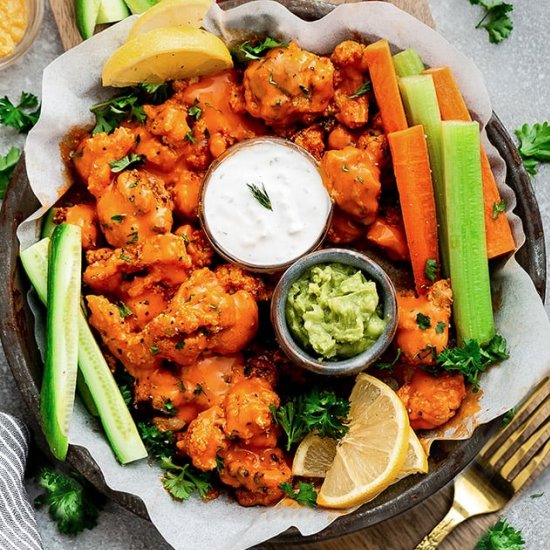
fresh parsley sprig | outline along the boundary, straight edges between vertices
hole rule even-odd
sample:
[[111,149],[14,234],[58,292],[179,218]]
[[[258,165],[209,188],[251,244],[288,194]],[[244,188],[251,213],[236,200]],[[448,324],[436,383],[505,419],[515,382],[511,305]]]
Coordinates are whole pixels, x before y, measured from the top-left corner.
[[538,162],[550,162],[550,126],[548,122],[544,122],[531,125],[525,124],[514,131],[520,141],[519,152],[523,160],[524,166],[527,171],[531,176],[537,173]]
[[17,164],[21,155],[21,150],[15,147],[11,147],[7,154],[4,156],[0,156],[0,199],[3,199],[5,195],[10,178]]
[[163,485],[172,496],[178,500],[187,500],[193,493],[196,490],[203,499],[208,497],[208,493],[212,490],[211,476],[209,473],[199,471],[190,464],[186,464],[182,466],[175,464],[171,458],[165,456],[160,458],[159,466],[166,471],[162,479]]
[[41,108],[37,97],[30,93],[22,92],[18,105],[14,105],[7,96],[0,98],[0,125],[9,126],[17,129],[19,133],[27,133],[36,123],[40,115]]
[[288,46],[287,42],[280,41],[268,36],[262,41],[256,40],[250,41],[246,41],[231,49],[231,54],[236,64],[243,65],[250,61],[261,59],[270,50],[274,48],[282,47],[284,48]]
[[310,432],[314,432],[323,437],[329,437],[338,439],[344,436],[348,430],[347,419],[349,412],[349,401],[331,392],[314,388],[309,394],[296,396],[291,399],[277,409],[273,405],[271,409],[274,420],[283,429],[286,439],[285,447],[288,452],[293,445],[299,442]]
[[489,528],[488,532],[481,537],[474,549],[475,550],[523,550],[525,547],[525,542],[521,534],[521,531],[515,529],[504,519],[500,519],[493,527]]
[[152,457],[157,458],[172,456],[174,451],[175,441],[174,434],[170,431],[161,431],[156,425],[144,422],[139,422],[137,425],[138,430],[143,441],[149,453]]
[[100,497],[77,481],[61,473],[49,468],[43,468],[37,479],[38,485],[46,490],[33,501],[36,507],[47,505],[49,510],[49,514],[56,523],[60,532],[66,534],[76,534],[86,529],[91,529],[97,524],[98,508],[102,503]]
[[492,43],[499,43],[510,35],[513,29],[513,22],[508,14],[513,11],[513,5],[502,1],[484,0],[469,0],[472,5],[478,5],[482,7],[485,13],[475,28],[482,28],[486,29],[489,35],[489,41]]
[[109,162],[111,168],[111,172],[116,173],[122,172],[124,170],[141,165],[145,162],[145,157],[142,155],[138,155],[134,153],[129,154],[117,160]]
[[313,508],[317,507],[317,493],[314,489],[313,485],[314,484],[300,481],[298,483],[298,488],[297,492],[289,482],[281,483],[279,486],[285,493],[288,496],[299,503]]

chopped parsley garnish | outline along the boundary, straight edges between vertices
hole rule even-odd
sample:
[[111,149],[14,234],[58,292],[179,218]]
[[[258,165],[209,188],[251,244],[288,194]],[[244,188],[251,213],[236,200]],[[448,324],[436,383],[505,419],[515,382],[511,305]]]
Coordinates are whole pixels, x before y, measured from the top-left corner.
[[541,493],[536,493],[529,496],[529,498],[534,499],[540,498],[540,497],[544,496],[544,492],[539,492]]
[[507,411],[504,415],[502,419],[502,424],[505,426],[509,424],[511,422],[517,411],[515,407],[513,407]]
[[194,118],[197,122],[201,116],[203,111],[198,105],[199,102],[198,99],[195,99],[193,106],[189,107],[187,111],[188,116]]
[[27,133],[36,123],[40,115],[40,105],[37,97],[30,93],[22,92],[18,104],[14,105],[7,96],[0,98],[0,124],[6,126],[13,127],[20,133]]
[[391,370],[397,363],[400,358],[402,351],[399,347],[396,352],[396,355],[392,362],[379,362],[374,364],[374,368],[378,369],[379,370]]
[[162,479],[163,486],[170,493],[172,497],[178,500],[187,500],[197,490],[200,497],[204,499],[212,489],[211,476],[208,472],[202,472],[195,468],[190,464],[186,464],[182,466],[175,464],[171,458],[164,456],[160,458],[160,467],[166,471]]
[[347,96],[351,99],[354,99],[366,94],[372,89],[372,84],[370,80],[366,80],[352,95]]
[[35,498],[34,503],[37,508],[47,504],[50,516],[57,524],[58,529],[61,533],[74,535],[86,529],[91,529],[97,524],[98,508],[101,504],[101,499],[91,489],[72,478],[48,468],[43,468],[37,479],[38,485],[47,491]]
[[164,404],[164,411],[171,415],[175,415],[177,411],[177,409],[170,399],[167,399]]
[[317,507],[317,494],[312,483],[308,483],[300,481],[298,483],[298,488],[297,492],[289,482],[281,483],[279,486],[285,493],[289,497],[299,503],[313,508]]
[[184,348],[185,346],[185,340],[184,342],[183,340],[176,343],[175,348],[176,350],[180,350]]
[[248,183],[247,182],[247,186],[254,198],[258,201],[260,205],[269,210],[273,211],[273,210],[270,198],[267,192],[263,183],[261,184],[261,188],[254,184]]
[[194,137],[193,130],[190,129],[186,134],[184,138],[184,141],[187,141],[194,144],[197,142],[197,139]]
[[10,178],[19,160],[21,153],[20,149],[12,146],[5,156],[0,156],[0,199],[3,199],[5,195]]
[[124,302],[120,301],[117,303],[117,307],[121,318],[125,319],[133,314],[132,310],[124,303]]
[[475,550],[523,550],[525,547],[525,542],[521,534],[521,531],[515,529],[504,519],[500,519],[493,527],[489,528],[486,534],[481,537],[474,549]]
[[550,126],[548,122],[536,123],[531,126],[525,124],[514,131],[520,141],[519,152],[523,160],[524,166],[527,172],[531,175],[535,175],[537,172],[538,162],[550,162]]
[[194,394],[194,395],[198,396],[202,394],[206,395],[206,393],[203,387],[199,382],[193,392]]
[[446,326],[446,323],[442,321],[440,321],[436,324],[435,331],[438,334],[443,334],[444,331]]
[[150,345],[150,350],[153,355],[155,355],[159,352],[159,348],[157,346],[153,345],[151,347]]
[[478,379],[480,373],[485,371],[491,365],[509,357],[506,340],[502,336],[497,334],[490,341],[486,346],[480,346],[476,339],[468,339],[464,340],[463,347],[447,348],[437,355],[437,367],[431,367],[427,370],[435,371],[442,370],[453,373],[462,373],[467,383],[473,384],[473,391],[477,392],[479,388]]
[[161,431],[156,425],[143,422],[139,422],[137,425],[138,430],[143,441],[150,455],[155,458],[158,458],[172,455],[174,451],[175,439],[172,431]]
[[513,10],[513,5],[502,1],[484,0],[469,0],[472,5],[480,5],[485,11],[484,15],[475,28],[482,28],[486,29],[489,35],[489,41],[492,43],[499,43],[510,35],[513,29],[513,22],[508,14]]
[[492,217],[495,221],[498,217],[499,213],[504,212],[505,212],[506,206],[506,202],[505,200],[501,200],[497,202],[494,202],[493,206],[493,210]]
[[126,216],[126,214],[117,214],[113,216],[112,215],[111,220],[117,223],[122,223],[122,222]]
[[128,263],[132,263],[133,262],[132,258],[129,257],[123,253],[122,252],[119,256],[120,259]]
[[132,391],[129,385],[125,384],[119,386],[120,392],[127,407],[131,406],[133,396],[132,395]]
[[416,316],[416,323],[421,330],[425,330],[431,327],[431,321],[430,317],[423,314],[423,313],[419,312]]
[[109,162],[111,168],[111,172],[116,173],[122,172],[123,170],[138,166],[145,162],[145,157],[142,155],[138,155],[134,153],[129,154],[131,155],[127,155],[118,160]]
[[437,273],[438,269],[438,264],[437,260],[433,259],[427,259],[426,261],[424,273],[427,279],[433,282],[436,280]]
[[281,47],[287,47],[288,43],[284,42],[280,42],[268,36],[262,41],[257,40],[255,41],[246,41],[239,45],[231,49],[231,54],[237,64],[244,64],[250,61],[261,59],[270,49]]
[[310,97],[311,93],[311,91],[306,86],[302,85],[299,86],[299,87],[302,92],[306,97]]
[[335,393],[315,388],[308,394],[294,397],[277,409],[273,406],[270,407],[275,422],[280,425],[286,435],[286,451],[290,450],[293,444],[298,443],[310,432],[314,432],[323,437],[329,437],[338,439],[344,436],[348,431],[347,418],[349,411],[349,400],[339,397]]
[[130,233],[126,236],[130,239],[126,242],[127,246],[129,244],[133,244],[137,243],[139,238],[138,233],[138,231],[135,231]]

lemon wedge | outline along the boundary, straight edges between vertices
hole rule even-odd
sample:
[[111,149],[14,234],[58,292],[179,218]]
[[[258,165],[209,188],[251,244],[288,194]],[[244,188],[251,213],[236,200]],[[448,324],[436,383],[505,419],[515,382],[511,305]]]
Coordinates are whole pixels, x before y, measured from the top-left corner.
[[428,473],[428,457],[414,430],[410,429],[407,455],[404,463],[394,482],[394,483],[410,475],[418,473]]
[[196,28],[200,28],[204,18],[213,0],[163,0],[145,12],[136,22],[131,29],[128,37],[129,41],[137,36],[158,28],[176,26],[188,26]]
[[213,73],[233,67],[232,58],[225,44],[215,35],[206,31],[192,27],[179,26],[159,28],[140,35],[119,47],[107,61],[103,68],[102,77],[103,85],[119,87],[131,86],[140,83],[162,83],[169,80],[184,79]]
[[334,460],[327,472],[317,500],[319,505],[330,508],[346,508],[362,504],[372,499],[394,482],[407,459],[410,429],[407,413],[402,402],[391,388],[379,380],[367,374],[359,374],[350,397],[349,431],[338,443]]
[[302,441],[297,449],[293,460],[292,471],[293,475],[307,477],[318,477],[323,478],[333,462],[336,455],[337,440],[327,437],[321,437],[313,433],[309,433]]

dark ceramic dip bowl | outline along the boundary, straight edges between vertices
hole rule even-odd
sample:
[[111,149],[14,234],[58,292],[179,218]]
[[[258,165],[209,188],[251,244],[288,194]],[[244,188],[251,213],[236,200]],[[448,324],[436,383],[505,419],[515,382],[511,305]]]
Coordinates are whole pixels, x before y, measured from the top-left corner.
[[[346,249],[330,248],[311,253],[301,258],[284,272],[275,289],[271,303],[271,319],[279,345],[292,362],[306,369],[319,374],[331,376],[353,375],[365,369],[379,358],[391,343],[397,327],[397,306],[396,293],[393,283],[383,269],[375,262],[365,255],[354,250]],[[352,357],[334,361],[322,361],[313,356],[302,348],[295,340],[288,326],[286,316],[286,307],[288,294],[291,287],[308,269],[316,265],[330,263],[337,263],[359,269],[364,275],[366,279],[375,282],[384,318],[387,324],[383,332],[371,347]]]

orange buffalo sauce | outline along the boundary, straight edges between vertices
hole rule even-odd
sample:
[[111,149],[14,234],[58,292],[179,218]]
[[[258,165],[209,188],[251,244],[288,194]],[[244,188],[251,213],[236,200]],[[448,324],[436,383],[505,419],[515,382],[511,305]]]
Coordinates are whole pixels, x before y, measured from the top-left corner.
[[0,58],[10,55],[14,50],[23,37],[27,26],[28,17],[26,0],[2,0],[0,3]]

